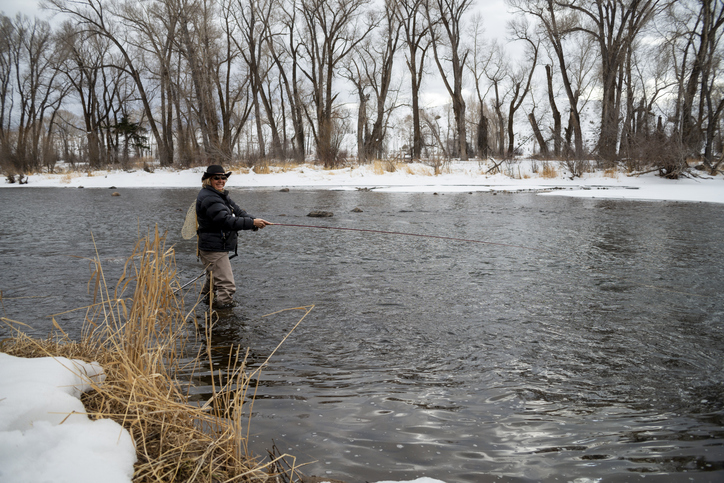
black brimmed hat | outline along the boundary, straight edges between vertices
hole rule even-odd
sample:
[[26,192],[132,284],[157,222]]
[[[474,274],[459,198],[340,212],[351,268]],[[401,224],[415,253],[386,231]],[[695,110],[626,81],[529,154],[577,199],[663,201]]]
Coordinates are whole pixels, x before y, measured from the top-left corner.
[[231,171],[225,172],[223,167],[219,165],[210,165],[207,169],[202,176],[202,181],[215,175],[220,175],[218,174],[224,175],[228,178],[232,173]]

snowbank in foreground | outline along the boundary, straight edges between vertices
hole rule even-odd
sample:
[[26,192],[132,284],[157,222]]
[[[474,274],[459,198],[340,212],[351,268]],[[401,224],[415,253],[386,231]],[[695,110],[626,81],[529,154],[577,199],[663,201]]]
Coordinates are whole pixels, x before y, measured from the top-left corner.
[[[678,201],[724,203],[724,176],[704,176],[674,180],[665,180],[652,173],[632,177],[621,173],[610,175],[602,173],[589,173],[580,178],[571,179],[565,171],[558,171],[555,177],[545,178],[540,175],[539,165],[529,160],[512,163],[503,168],[503,174],[486,175],[491,166],[474,161],[449,163],[440,175],[434,175],[431,167],[418,163],[405,164],[393,172],[384,172],[376,165],[328,170],[314,165],[305,165],[287,169],[276,168],[269,174],[258,174],[253,171],[233,173],[227,184],[227,188],[277,188],[345,190],[366,189],[388,192],[440,192],[505,191],[536,191],[543,195],[617,199]],[[0,183],[0,187],[136,188],[199,188],[204,167],[185,170],[157,169],[152,173],[139,170],[133,172],[117,171],[101,171],[78,175],[30,175],[27,185]]]
[[0,481],[72,483],[97,482],[112,483],[131,482],[137,453],[129,433],[113,420],[90,420],[85,414],[85,409],[79,398],[81,393],[90,389],[89,380],[100,382],[106,377],[100,365],[62,358],[20,358],[0,353]]

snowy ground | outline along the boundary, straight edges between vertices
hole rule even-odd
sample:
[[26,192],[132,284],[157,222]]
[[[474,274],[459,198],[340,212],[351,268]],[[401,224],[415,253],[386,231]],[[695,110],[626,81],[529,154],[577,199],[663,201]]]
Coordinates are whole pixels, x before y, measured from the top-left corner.
[[79,398],[83,391],[90,390],[90,380],[103,381],[103,369],[99,365],[63,358],[20,358],[0,353],[0,482],[90,482],[119,483],[131,481],[136,455],[135,447],[128,431],[112,420],[91,421],[85,414],[85,409]]
[[[132,479],[135,450],[129,433],[111,420],[89,421],[78,396],[89,387],[89,378],[103,378],[102,369],[95,364],[87,364],[62,358],[22,359],[0,353],[0,481],[27,482],[128,482]],[[707,176],[674,180],[665,180],[653,174],[638,176],[591,174],[573,180],[561,170],[556,178],[544,178],[533,172],[533,162],[521,162],[503,167],[505,174],[485,175],[487,168],[475,162],[453,163],[443,174],[433,176],[431,167],[420,164],[406,165],[392,173],[369,166],[329,170],[313,166],[305,166],[269,174],[239,173],[232,175],[226,186],[232,188],[278,188],[351,190],[365,188],[380,191],[411,192],[459,192],[499,190],[514,191],[532,190],[547,196],[724,203],[724,178]],[[26,187],[147,188],[199,187],[203,167],[180,171],[156,169],[154,173],[116,171],[77,175],[31,175],[27,185],[2,183],[0,187],[22,189]],[[414,483],[441,483],[428,478],[420,478]]]
[[[551,178],[541,177],[541,162],[527,161],[504,163],[501,167],[503,173],[489,175],[484,173],[493,165],[470,161],[451,163],[440,175],[433,175],[432,167],[419,163],[399,165],[395,172],[384,172],[385,164],[367,165],[361,167],[326,170],[317,166],[308,165],[286,169],[276,168],[269,174],[258,174],[254,172],[234,172],[227,184],[227,188],[273,188],[346,190],[365,189],[392,192],[459,192],[504,190],[509,191],[533,190],[547,196],[571,196],[575,197],[642,200],[659,200],[724,203],[724,176],[711,177],[697,172],[697,176],[676,180],[666,180],[652,173],[633,177],[622,173],[609,174],[595,173],[572,179],[558,163],[551,163],[558,175]],[[89,174],[30,175],[27,185],[0,183],[0,187],[17,188],[29,187],[110,188],[156,188],[199,187],[203,167],[179,171],[158,168],[152,174],[139,169],[133,172],[117,171],[100,171]]]

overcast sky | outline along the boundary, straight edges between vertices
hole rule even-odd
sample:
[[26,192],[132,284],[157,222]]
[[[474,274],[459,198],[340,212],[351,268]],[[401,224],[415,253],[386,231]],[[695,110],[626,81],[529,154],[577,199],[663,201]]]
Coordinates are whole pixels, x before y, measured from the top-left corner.
[[[505,30],[506,24],[510,16],[507,12],[507,7],[504,0],[478,0],[478,6],[474,7],[483,15],[487,36],[491,38],[499,37],[502,41],[505,36]],[[0,10],[7,16],[13,17],[19,12],[23,13],[29,16],[37,15],[41,17],[46,17],[50,14],[46,11],[41,11],[38,6],[40,0],[0,0]]]
[[[13,17],[20,12],[30,16],[32,16],[39,12],[38,4],[38,0],[0,0],[0,9],[6,16]],[[41,12],[39,15],[43,17],[47,14]]]

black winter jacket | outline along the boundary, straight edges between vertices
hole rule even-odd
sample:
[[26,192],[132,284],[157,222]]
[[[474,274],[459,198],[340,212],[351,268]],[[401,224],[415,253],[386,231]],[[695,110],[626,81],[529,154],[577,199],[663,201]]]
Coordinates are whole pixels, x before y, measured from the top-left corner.
[[196,210],[198,225],[198,241],[200,250],[218,252],[231,251],[235,249],[237,241],[237,231],[252,229],[254,217],[250,215],[230,199],[228,191],[221,192],[211,187],[204,187],[199,192],[196,203]]

